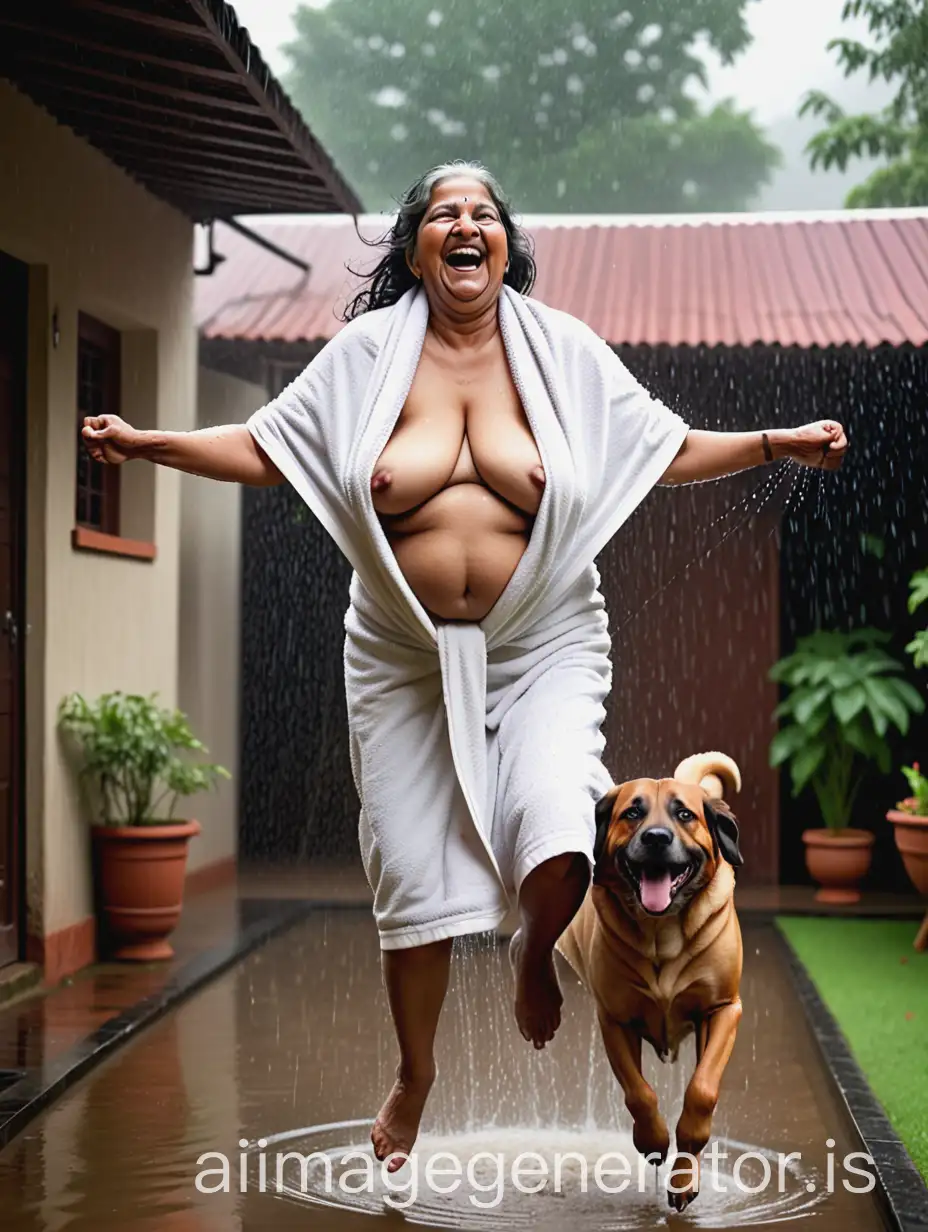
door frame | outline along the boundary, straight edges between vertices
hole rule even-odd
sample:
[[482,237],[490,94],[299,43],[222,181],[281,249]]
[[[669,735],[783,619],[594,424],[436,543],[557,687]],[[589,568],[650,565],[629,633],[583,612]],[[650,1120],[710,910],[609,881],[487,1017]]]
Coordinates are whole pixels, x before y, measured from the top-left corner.
[[25,643],[27,630],[25,605],[26,587],[26,446],[29,274],[27,265],[0,250],[0,298],[7,307],[13,355],[13,417],[10,436],[10,501],[12,554],[11,565],[11,607],[17,630],[15,651],[13,657],[13,703],[10,810],[11,836],[10,866],[12,875],[11,910],[14,953],[11,957],[0,948],[0,967],[24,958],[26,943],[25,761]]

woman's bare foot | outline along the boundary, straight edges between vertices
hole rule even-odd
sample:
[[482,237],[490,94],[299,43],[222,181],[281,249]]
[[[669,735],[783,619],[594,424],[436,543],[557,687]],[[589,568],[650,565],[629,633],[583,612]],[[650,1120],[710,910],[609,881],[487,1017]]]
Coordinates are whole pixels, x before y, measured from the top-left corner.
[[518,929],[511,938],[509,955],[516,982],[515,1015],[520,1032],[526,1040],[532,1042],[536,1049],[541,1049],[552,1040],[560,1024],[563,999],[555,968],[553,950],[547,950],[534,955],[524,944],[522,930]]
[[387,1166],[388,1172],[395,1172],[404,1165],[405,1158],[414,1146],[425,1104],[434,1081],[434,1073],[416,1078],[405,1077],[398,1071],[396,1081],[391,1092],[376,1118],[371,1134],[375,1157],[381,1162],[394,1154]]

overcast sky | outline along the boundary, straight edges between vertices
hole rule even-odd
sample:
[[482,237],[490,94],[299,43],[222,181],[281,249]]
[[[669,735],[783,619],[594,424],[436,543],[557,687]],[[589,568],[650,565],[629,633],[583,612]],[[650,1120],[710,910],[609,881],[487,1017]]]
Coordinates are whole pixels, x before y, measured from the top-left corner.
[[[722,67],[711,53],[706,56],[710,67],[710,99],[734,98],[741,107],[753,110],[756,119],[771,129],[771,134],[784,151],[786,165],[758,203],[761,208],[838,208],[848,187],[866,174],[858,166],[848,176],[811,174],[801,148],[820,123],[816,120],[796,121],[796,111],[807,89],[824,88],[850,109],[880,107],[888,96],[885,88],[868,86],[863,74],[846,81],[837,65],[834,53],[826,50],[827,42],[840,34],[868,39],[864,21],[842,23],[843,0],[751,0],[745,12],[754,41],[732,66]],[[289,62],[279,49],[293,37],[292,15],[300,0],[232,0],[233,7],[275,74],[284,75]],[[318,8],[326,0],[308,0]]]

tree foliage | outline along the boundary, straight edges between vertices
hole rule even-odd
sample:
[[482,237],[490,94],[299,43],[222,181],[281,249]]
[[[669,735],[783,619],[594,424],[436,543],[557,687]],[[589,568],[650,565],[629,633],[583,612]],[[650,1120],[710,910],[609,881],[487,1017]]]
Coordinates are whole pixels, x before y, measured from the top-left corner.
[[844,171],[851,160],[867,156],[885,158],[888,162],[848,195],[846,203],[849,208],[923,205],[928,203],[928,4],[923,0],[847,0],[843,10],[843,20],[866,17],[873,47],[849,38],[836,38],[829,43],[829,50],[836,50],[846,77],[866,70],[871,82],[878,79],[899,85],[893,100],[880,113],[849,115],[823,91],[809,91],[799,113],[821,115],[827,125],[808,145],[812,166],[837,167]]
[[370,210],[383,208],[430,166],[455,158],[478,159],[496,173],[521,210],[571,212],[716,210],[743,208],[777,163],[778,155],[749,117],[728,101],[705,112],[693,98],[693,85],[706,84],[706,68],[697,48],[709,44],[727,64],[750,42],[743,11],[750,0],[583,0],[532,0],[372,0],[332,0],[324,9],[299,8],[295,16],[297,39],[286,49],[293,67],[286,82],[295,102]]

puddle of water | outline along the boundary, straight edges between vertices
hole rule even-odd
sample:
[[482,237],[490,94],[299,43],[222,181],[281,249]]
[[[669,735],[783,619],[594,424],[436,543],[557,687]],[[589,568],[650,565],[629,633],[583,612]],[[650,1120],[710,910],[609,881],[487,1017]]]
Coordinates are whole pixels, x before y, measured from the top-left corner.
[[[481,1232],[485,1229],[563,1228],[567,1217],[574,1232],[634,1232],[668,1224],[674,1218],[667,1205],[666,1188],[674,1167],[669,1162],[656,1171],[637,1154],[630,1133],[611,1130],[497,1128],[449,1136],[423,1134],[410,1160],[393,1176],[385,1175],[363,1136],[349,1136],[369,1127],[365,1120],[312,1127],[271,1137],[252,1145],[249,1162],[253,1184],[263,1184],[269,1194],[308,1205],[380,1215],[398,1210],[413,1224]],[[794,1161],[781,1165],[776,1152],[722,1139],[703,1173],[701,1192],[685,1217],[689,1226],[719,1229],[756,1227],[803,1218],[827,1201],[826,1178]]]
[[[659,1227],[738,1229],[811,1218],[819,1232],[869,1232],[883,1227],[872,1194],[847,1192],[839,1164],[832,1193],[824,1183],[829,1160],[859,1149],[821,1067],[814,1042],[767,931],[745,927],[744,1015],[713,1128],[720,1149],[734,1155],[754,1148],[771,1161],[772,1182],[754,1197],[726,1181],[733,1161],[719,1157],[717,1194],[704,1176],[701,1194],[682,1216],[669,1211],[665,1193],[668,1167],[639,1186],[628,1115],[600,1043],[590,1000],[563,966],[564,1021],[552,1046],[537,1054],[518,1034],[511,1011],[512,984],[504,949],[486,938],[469,940],[456,955],[438,1042],[438,1074],[416,1152],[425,1182],[408,1210],[392,1209],[367,1145],[370,1125],[392,1082],[396,1058],[374,927],[367,910],[323,913],[276,939],[136,1038],[72,1088],[0,1155],[0,1219],[4,1232],[354,1232],[407,1227],[498,1229],[537,1227],[582,1232]],[[694,1063],[690,1045],[676,1066],[661,1065],[646,1048],[645,1073],[672,1128]],[[317,1160],[304,1193],[298,1161],[284,1167],[285,1194],[276,1195],[276,1153],[329,1151],[335,1192],[327,1195],[324,1165]],[[617,1153],[631,1164],[624,1192],[608,1193],[623,1177],[604,1173],[605,1185],[595,1182],[596,1160]],[[456,1155],[462,1183],[445,1195],[455,1176],[426,1175],[426,1166],[442,1150]],[[521,1153],[538,1152],[542,1161],[523,1161],[515,1173],[525,1189],[537,1185],[543,1163],[549,1184],[540,1193],[522,1193],[510,1178]],[[217,1154],[229,1162],[229,1184],[213,1193],[215,1174],[198,1188],[196,1177],[217,1166]],[[506,1184],[497,1206],[480,1207],[495,1173],[500,1155]],[[366,1159],[369,1172],[347,1182],[370,1191],[347,1195],[337,1179]],[[409,1199],[410,1164],[392,1178],[399,1207]],[[797,1151],[801,1157],[777,1192],[778,1158]],[[757,1159],[744,1163],[739,1179],[751,1188],[762,1166]],[[268,1192],[260,1192],[257,1170],[261,1153],[267,1154]],[[349,1147],[359,1149],[362,1159],[338,1163]]]

